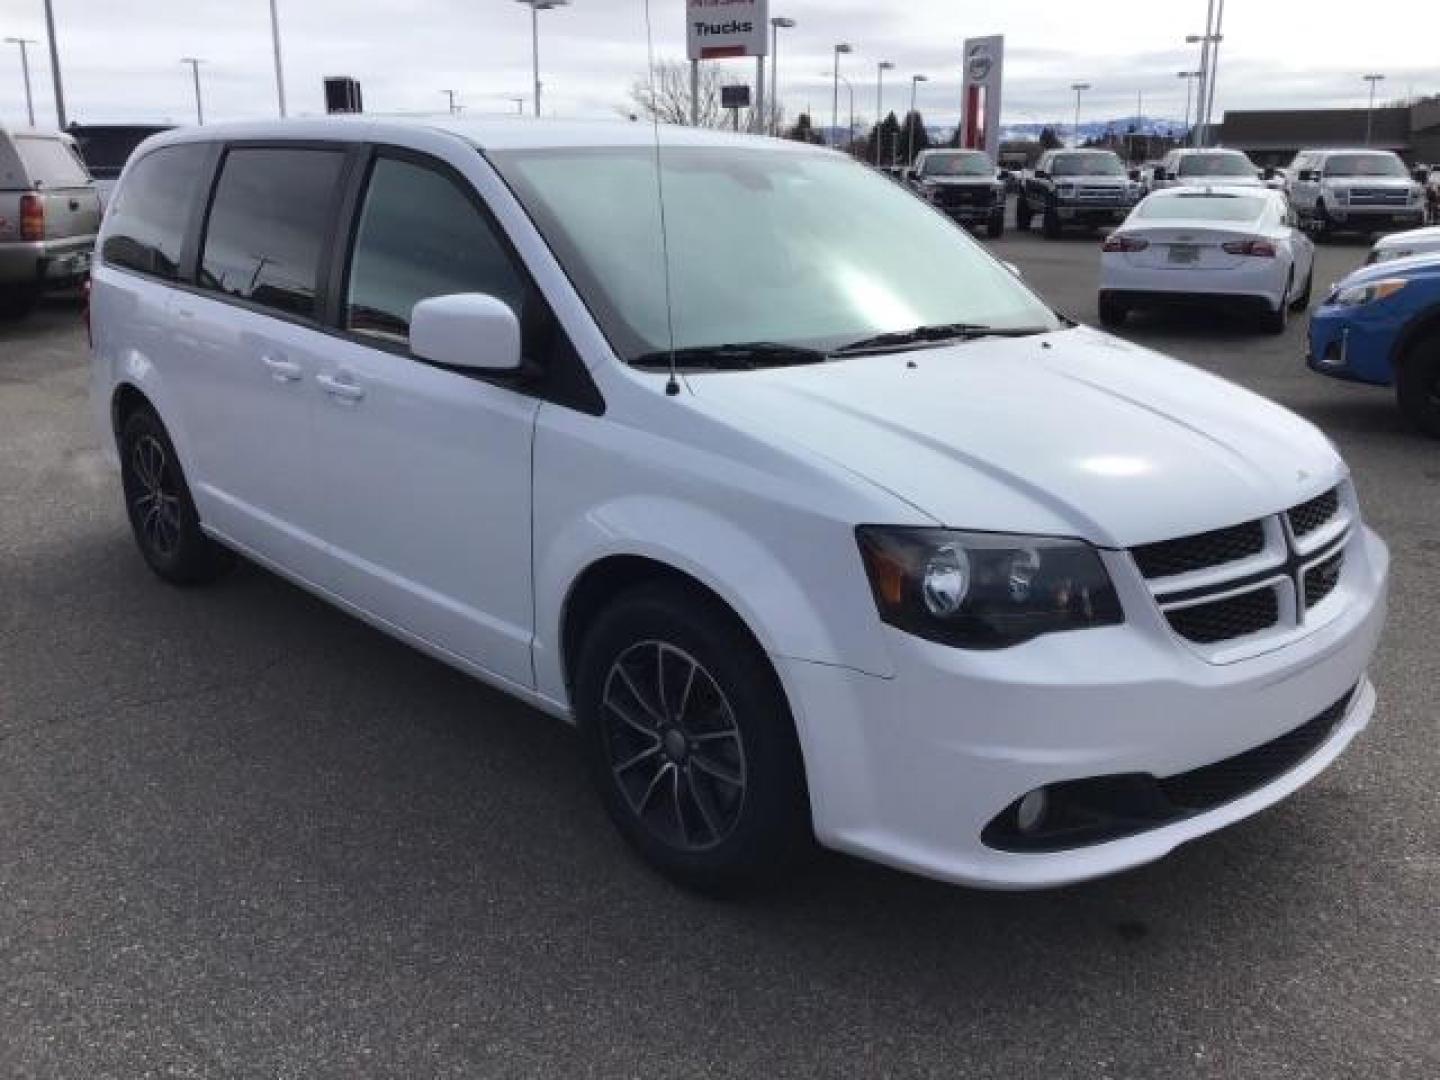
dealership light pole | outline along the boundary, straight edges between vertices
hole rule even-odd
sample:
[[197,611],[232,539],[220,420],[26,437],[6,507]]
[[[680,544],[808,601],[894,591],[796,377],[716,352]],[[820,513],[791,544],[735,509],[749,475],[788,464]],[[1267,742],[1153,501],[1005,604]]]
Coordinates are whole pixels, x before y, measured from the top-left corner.
[[849,43],[839,43],[834,46],[833,55],[832,123],[830,130],[832,135],[838,127],[839,105],[839,90],[840,76],[839,72],[840,56],[854,51]]
[[909,114],[907,117],[908,151],[907,167],[913,166],[915,158],[915,130],[918,126],[917,99],[918,85],[923,82],[928,82],[928,76],[923,74],[914,74],[911,79],[912,83],[912,89]]
[[448,100],[448,113],[452,116],[456,115],[455,91],[450,89],[446,89],[439,92],[446,95]]
[[199,71],[199,65],[204,62],[202,59],[189,57],[179,59],[181,63],[190,65],[192,70],[197,120],[197,125],[203,125],[204,121],[203,109]]
[[771,75],[769,92],[770,96],[768,114],[768,129],[772,135],[779,135],[778,51],[779,30],[795,28],[797,24],[794,19],[785,17],[773,17],[770,21],[772,38],[771,51]]
[[1081,100],[1084,92],[1093,88],[1089,83],[1075,83],[1070,87],[1076,94],[1075,116],[1073,140],[1076,147],[1080,147],[1080,128]]
[[67,122],[57,40],[55,30],[52,0],[45,0],[44,6],[52,73],[58,126],[62,129],[67,128]]
[[[855,104],[854,87],[851,81],[844,75],[838,75],[839,82],[845,86],[849,95],[849,120],[848,137],[845,143],[846,147],[854,140],[855,120]],[[825,73],[821,72],[822,78]]]
[[534,115],[538,118],[541,114],[541,98],[542,88],[539,64],[539,28],[538,15],[540,11],[552,9],[568,5],[569,0],[519,0],[517,1],[530,7],[532,12],[532,56],[534,87]]
[[875,163],[878,167],[881,163],[881,137],[880,126],[883,115],[883,81],[885,71],[894,69],[896,64],[887,60],[882,60],[877,63],[877,86],[875,144]]
[[1369,83],[1369,101],[1367,109],[1365,146],[1371,146],[1373,130],[1373,115],[1377,84],[1386,78],[1385,74],[1375,73],[1362,75],[1362,79]]
[[1190,130],[1191,104],[1192,92],[1195,80],[1201,77],[1201,71],[1182,71],[1177,73],[1177,77],[1186,80],[1186,97],[1184,126],[1187,141],[1189,140]]
[[279,116],[283,119],[287,114],[280,31],[277,6],[277,0],[270,0],[269,5],[272,36],[272,42],[279,112]]
[[7,43],[15,44],[19,47],[24,85],[28,122],[30,127],[35,127],[35,120],[29,68],[28,63],[27,45],[38,43],[33,39],[28,39],[17,37],[8,37],[3,40]]

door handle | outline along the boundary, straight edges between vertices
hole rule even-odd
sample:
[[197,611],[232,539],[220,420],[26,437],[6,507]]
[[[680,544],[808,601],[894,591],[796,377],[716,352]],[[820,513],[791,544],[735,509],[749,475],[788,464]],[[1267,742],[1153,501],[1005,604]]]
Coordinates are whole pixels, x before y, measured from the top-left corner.
[[321,374],[315,379],[326,393],[337,399],[354,402],[363,399],[365,395],[365,388],[336,376]]
[[72,197],[68,202],[68,208],[72,211],[78,211],[80,207],[79,201]]
[[298,381],[302,376],[303,372],[300,365],[292,361],[288,361],[276,356],[264,356],[263,362],[273,379],[279,383]]

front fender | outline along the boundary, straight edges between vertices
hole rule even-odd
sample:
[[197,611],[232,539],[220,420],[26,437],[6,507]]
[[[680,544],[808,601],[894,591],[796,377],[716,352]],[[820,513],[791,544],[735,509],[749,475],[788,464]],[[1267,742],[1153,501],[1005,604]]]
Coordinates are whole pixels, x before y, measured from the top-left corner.
[[[568,700],[562,652],[563,621],[570,590],[590,566],[613,556],[636,556],[653,560],[692,577],[724,600],[743,620],[769,655],[846,667],[884,677],[894,674],[852,536],[843,536],[843,544],[819,544],[806,568],[809,584],[798,579],[765,540],[699,504],[671,497],[633,494],[591,507],[536,545],[536,631],[534,655],[537,686],[542,694],[560,702]],[[830,588],[819,587],[828,578]]]

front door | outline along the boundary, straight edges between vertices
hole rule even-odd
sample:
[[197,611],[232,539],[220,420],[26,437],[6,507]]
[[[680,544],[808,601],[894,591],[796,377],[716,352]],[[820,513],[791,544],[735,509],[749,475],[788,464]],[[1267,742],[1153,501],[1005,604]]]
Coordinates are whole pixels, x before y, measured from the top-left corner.
[[333,588],[350,604],[511,682],[531,686],[531,449],[538,401],[502,383],[440,369],[412,358],[407,347],[412,306],[431,296],[483,292],[511,304],[524,321],[528,286],[470,185],[441,164],[413,155],[380,153],[370,166],[340,297],[341,327],[320,373],[314,420],[317,495],[335,560]]

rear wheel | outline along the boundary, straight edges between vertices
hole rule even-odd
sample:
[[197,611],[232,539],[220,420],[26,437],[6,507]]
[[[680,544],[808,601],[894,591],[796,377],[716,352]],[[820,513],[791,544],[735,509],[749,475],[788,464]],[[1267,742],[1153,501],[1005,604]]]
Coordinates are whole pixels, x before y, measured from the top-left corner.
[[809,838],[808,811],[800,753],[787,703],[768,659],[732,613],[699,591],[659,582],[626,593],[602,613],[586,635],[579,658],[574,697],[592,773],[612,822],[646,861],[679,883],[706,892],[729,892],[776,875]]
[[1290,315],[1292,308],[1289,298],[1293,283],[1293,270],[1287,280],[1284,291],[1275,310],[1266,312],[1262,317],[1261,322],[1262,328],[1268,333],[1277,335],[1284,334],[1288,328]]
[[1044,211],[1043,224],[1043,235],[1048,239],[1056,239],[1062,236],[1062,228],[1060,218],[1057,210],[1053,208],[1048,208]]
[[1408,420],[1428,435],[1440,438],[1440,331],[1432,331],[1409,346],[1399,366],[1397,381],[1397,396],[1401,410]]
[[1019,232],[1030,232],[1032,225],[1032,212],[1023,195],[1017,200],[1016,217],[1016,227]]
[[234,555],[203,533],[182,469],[168,434],[156,415],[147,408],[138,408],[124,419],[119,436],[122,481],[127,511],[137,545],[150,568],[163,579],[176,584],[203,584],[214,580],[233,567]]
[[987,225],[987,237],[990,239],[998,239],[1003,236],[1005,227],[1004,214],[1003,210],[999,213],[991,216]]
[[1102,293],[1099,298],[1099,317],[1103,326],[1110,329],[1117,329],[1123,326],[1127,320],[1129,313],[1128,307],[1110,296]]
[[1314,271],[1313,265],[1307,276],[1303,291],[1292,304],[1292,310],[1298,313],[1302,313],[1308,310],[1313,296],[1313,287]]

